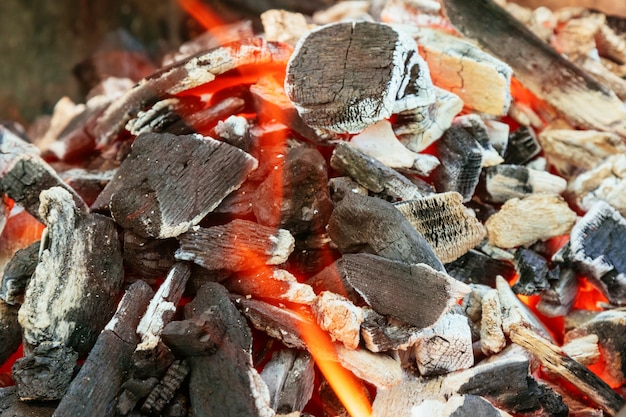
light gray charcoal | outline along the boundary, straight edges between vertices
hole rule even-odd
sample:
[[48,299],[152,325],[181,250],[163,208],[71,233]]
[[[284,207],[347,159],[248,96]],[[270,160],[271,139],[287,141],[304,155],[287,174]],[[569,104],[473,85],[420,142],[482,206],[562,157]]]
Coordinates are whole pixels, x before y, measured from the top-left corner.
[[563,178],[545,171],[537,170],[520,165],[504,164],[488,167],[483,169],[477,191],[477,195],[483,201],[489,203],[503,203],[512,198],[522,198],[527,195],[539,193],[546,193],[561,194],[567,187],[567,181]]

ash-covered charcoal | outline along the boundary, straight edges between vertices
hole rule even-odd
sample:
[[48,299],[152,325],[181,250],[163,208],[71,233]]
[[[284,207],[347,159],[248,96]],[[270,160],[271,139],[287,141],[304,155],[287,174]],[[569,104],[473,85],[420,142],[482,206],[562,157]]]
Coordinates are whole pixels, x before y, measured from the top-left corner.
[[198,96],[183,96],[167,98],[156,103],[148,110],[139,112],[136,118],[131,120],[127,123],[126,128],[132,135],[138,136],[143,133],[162,133],[167,132],[177,134],[183,134],[194,133],[191,127],[187,132],[171,131],[170,127],[178,122],[186,123],[186,117],[197,114],[205,105]]
[[245,107],[245,102],[242,98],[233,96],[234,97],[227,97],[217,103],[209,106],[201,111],[193,112],[173,123],[166,130],[173,134],[182,135],[206,131],[214,128],[219,121],[224,119],[233,114],[241,112]]
[[571,268],[556,266],[559,272],[557,281],[550,283],[550,287],[541,293],[539,302],[536,307],[539,312],[548,317],[567,316],[572,309],[578,292],[578,278],[575,272]]
[[451,276],[460,281],[469,284],[483,284],[491,287],[495,287],[495,281],[497,276],[501,276],[508,280],[512,279],[516,272],[513,264],[505,260],[497,259],[477,250],[472,249],[462,256],[452,262],[445,265],[446,270]]
[[224,120],[220,120],[212,130],[216,139],[221,140],[244,151],[249,152],[254,144],[250,133],[250,126],[248,120],[244,117],[231,115]]
[[303,304],[311,304],[316,298],[313,288],[306,284],[299,283],[294,275],[285,270],[268,267],[258,271],[253,270],[240,272],[221,283],[232,293],[256,298],[276,300],[280,302],[289,302]]
[[587,273],[596,285],[611,302],[618,305],[626,305],[626,257],[624,239],[626,235],[626,221],[623,216],[607,203],[598,201],[573,228],[570,235],[570,259]]
[[529,126],[523,126],[510,133],[508,142],[504,156],[505,163],[523,165],[539,154],[542,150],[535,131]]
[[480,178],[483,154],[482,147],[475,137],[464,128],[453,126],[445,132],[442,138],[435,142],[435,151],[441,162],[441,164],[433,171],[432,180],[438,192],[455,191],[463,196],[463,201],[466,202],[470,200],[473,194]]
[[[311,31],[299,41],[288,64],[285,90],[303,119],[309,126],[339,133],[357,133],[369,125],[388,117],[392,114],[434,102],[434,91],[427,66],[418,53],[415,41],[407,34],[385,24],[360,21],[330,24]],[[371,79],[379,80],[372,84]]]
[[516,251],[515,258],[516,262],[515,265],[519,278],[512,288],[515,293],[529,296],[537,294],[551,288],[548,279],[548,264],[546,259],[532,250],[524,248],[520,248]]
[[333,207],[327,185],[328,181],[328,171],[325,160],[318,150],[304,146],[299,146],[290,150],[286,155],[281,169],[272,170],[269,175],[258,187],[254,195],[252,207],[258,223],[268,226],[289,230],[294,236],[323,230],[327,223]]
[[20,400],[16,386],[5,387],[0,388],[0,414],[8,416],[18,416],[41,417],[52,417],[55,413],[56,402],[26,402]]
[[405,350],[416,343],[423,330],[394,319],[387,318],[368,307],[363,307],[364,316],[364,320],[361,326],[361,337],[366,348],[372,352],[382,352],[394,350]]
[[41,242],[37,241],[25,248],[17,251],[6,265],[3,272],[0,288],[0,298],[10,305],[21,304],[26,287],[37,266]]
[[620,153],[606,157],[603,161],[593,168],[581,173],[570,181],[567,191],[574,195],[577,204],[582,210],[590,211],[595,204],[600,201],[606,202],[622,214],[622,216],[626,215],[626,202],[623,197],[623,191],[626,184],[625,172],[626,164],[626,153]]
[[388,259],[412,264],[419,263],[424,263],[439,271],[443,271],[444,267],[426,240],[392,204],[377,198],[353,194],[349,194],[335,208],[331,215],[327,229],[329,236],[342,253],[352,253],[363,252],[375,254]]

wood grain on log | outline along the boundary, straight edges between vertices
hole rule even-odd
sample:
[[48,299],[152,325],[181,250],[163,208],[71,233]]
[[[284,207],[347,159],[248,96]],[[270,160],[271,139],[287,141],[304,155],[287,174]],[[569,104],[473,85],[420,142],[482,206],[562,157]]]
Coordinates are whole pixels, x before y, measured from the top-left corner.
[[248,154],[228,144],[197,135],[177,136],[169,134],[145,134],[135,138],[130,155],[126,158],[118,170],[115,177],[102,192],[94,205],[109,206],[113,217],[121,226],[129,229],[141,236],[161,238],[176,237],[198,223],[207,214],[217,207],[228,194],[239,187],[259,163]]
[[55,415],[60,416],[70,415],[78,417],[100,416],[104,417],[116,415],[115,410],[116,398],[123,382],[127,378],[131,363],[131,356],[140,339],[136,333],[136,329],[140,319],[146,308],[153,293],[149,286],[142,281],[137,281],[127,290],[119,304],[116,313],[99,336],[92,350],[57,408]]

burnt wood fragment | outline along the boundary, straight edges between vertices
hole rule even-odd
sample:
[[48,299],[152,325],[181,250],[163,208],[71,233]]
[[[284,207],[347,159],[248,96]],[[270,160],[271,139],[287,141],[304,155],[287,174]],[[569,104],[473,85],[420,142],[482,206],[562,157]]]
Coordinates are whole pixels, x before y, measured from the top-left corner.
[[368,252],[389,259],[411,264],[424,263],[440,271],[444,270],[443,265],[425,239],[411,224],[392,204],[381,199],[349,193],[335,208],[332,213],[327,228],[329,236],[342,253]]
[[128,288],[118,306],[116,313],[99,336],[93,348],[57,408],[56,415],[61,416],[70,415],[79,417],[98,416],[106,417],[115,415],[116,398],[131,367],[131,356],[140,340],[136,332],[136,328],[153,294],[152,289],[142,281],[137,281]]
[[175,253],[175,259],[191,261],[209,270],[217,270],[224,269],[232,271],[242,271],[259,265],[277,265],[285,262],[293,250],[295,241],[287,230],[260,225],[254,222],[236,219],[224,225],[214,226],[207,228],[198,228],[183,234],[179,237],[180,247]]
[[522,198],[528,195],[538,193],[548,193],[559,194],[566,190],[567,184],[565,179],[547,172],[533,169],[521,165],[501,164],[500,165],[484,168],[481,174],[480,182],[477,189],[477,196],[483,201],[489,203],[503,203],[512,198]]
[[177,134],[195,133],[191,130],[186,132],[171,131],[168,127],[182,120],[186,124],[186,117],[197,112],[202,110],[204,104],[198,96],[183,96],[177,97],[167,98],[156,103],[147,111],[138,112],[137,118],[131,120],[127,123],[126,128],[131,134],[137,136],[143,133],[160,133],[167,132]]
[[94,129],[94,135],[99,146],[103,147],[116,140],[128,121],[150,105],[167,96],[174,95],[186,90],[211,82],[219,75],[245,65],[286,64],[291,50],[287,45],[275,42],[269,42],[257,37],[230,43],[209,51],[203,52],[182,61],[177,62],[156,72],[143,80],[117,100],[107,109],[97,123]]
[[310,278],[307,282],[314,290],[318,294],[324,291],[329,291],[345,297],[357,304],[361,304],[362,299],[346,279],[346,272],[343,265],[343,258],[340,258]]
[[[340,133],[356,133],[373,123],[389,117],[393,113],[433,103],[434,93],[427,66],[418,53],[416,43],[410,36],[385,24],[360,21],[331,24],[315,29],[300,39],[289,62],[285,82],[285,91],[296,107],[303,120],[310,126]],[[372,78],[378,82],[372,83]]]
[[216,126],[211,130],[215,138],[223,141],[244,151],[249,152],[253,145],[253,141],[250,134],[250,128],[248,120],[245,117],[241,116],[232,115],[233,111],[231,115],[223,120],[218,121]]
[[373,353],[366,349],[350,349],[343,345],[335,343],[334,348],[337,358],[342,366],[346,369],[352,372],[355,376],[379,389],[386,389],[398,384],[403,378],[403,373],[401,361],[395,352],[379,353]]
[[19,399],[17,387],[15,386],[11,386],[0,388],[0,415],[4,417],[20,417],[24,416],[33,417],[52,417],[55,411],[56,402],[26,402]]
[[147,379],[130,378],[121,385],[122,392],[118,396],[116,408],[117,412],[122,415],[128,415],[140,400],[145,399],[151,391],[160,381],[155,377],[151,377]]
[[176,261],[173,254],[177,247],[177,242],[173,239],[167,239],[163,240],[159,239],[145,238],[134,233],[129,230],[125,230],[123,236],[123,254],[124,264],[129,267],[133,273],[146,280],[164,277]]
[[509,138],[504,156],[504,162],[507,164],[515,164],[522,165],[528,162],[541,152],[541,147],[537,138],[537,136],[532,128],[528,126],[523,126],[509,134]]
[[19,316],[20,323],[24,330],[24,341],[27,352],[42,342],[60,342],[82,354],[89,351],[99,334],[115,311],[117,298],[123,282],[123,271],[121,251],[115,224],[111,219],[97,214],[85,214],[76,207],[70,194],[62,188],[55,187],[41,193],[40,215],[48,227],[41,246],[40,258],[36,270],[28,284]]
[[0,298],[10,305],[21,304],[26,287],[37,266],[38,259],[41,242],[37,241],[25,248],[17,250],[11,259],[4,268],[0,288]]
[[328,171],[324,158],[317,149],[300,146],[290,150],[285,157],[282,169],[272,170],[267,178],[259,185],[252,201],[252,205],[257,221],[261,224],[288,230],[294,235],[324,230],[333,207],[328,188]]
[[327,291],[322,291],[316,298],[311,306],[311,310],[320,328],[328,333],[332,341],[338,341],[342,343],[349,349],[357,349],[360,341],[360,326],[364,319],[364,314],[361,308],[355,305],[344,297],[335,293]]
[[162,379],[151,391],[141,407],[141,411],[149,415],[160,415],[167,404],[171,401],[190,371],[189,365],[183,360],[176,360],[168,369]]
[[314,363],[312,357],[308,352],[291,349],[284,349],[274,353],[271,359],[264,367],[260,375],[267,385],[270,392],[271,406],[277,413],[286,414],[296,411],[301,412],[311,398],[314,387]]
[[499,296],[496,289],[490,289],[482,296],[481,303],[480,341],[480,347],[482,352],[487,355],[491,355],[499,352],[506,347],[506,339],[502,327],[502,314]]
[[79,195],[88,206],[91,206],[106,186],[114,177],[116,169],[110,169],[102,171],[97,171],[80,168],[73,168],[59,173],[60,178]]
[[438,271],[423,263],[411,264],[389,260],[372,254],[349,254],[343,256],[343,263],[346,273],[346,280],[363,298],[378,313],[394,317],[410,325],[420,328],[424,328],[434,324],[461,298],[470,291],[466,285],[453,279],[444,272]]
[[18,322],[18,314],[19,306],[10,305],[0,299],[0,342],[0,364],[4,364],[19,347],[21,340],[21,328]]
[[612,303],[619,305],[626,304],[626,276],[626,245],[624,240],[626,235],[626,219],[608,203],[600,201],[594,205],[572,229],[570,236],[570,244],[571,260],[584,270],[595,285]]
[[316,296],[312,288],[306,284],[299,283],[294,275],[285,270],[268,268],[264,268],[259,271],[253,270],[239,273],[221,283],[232,293],[239,294],[256,298],[271,299],[283,302],[288,302],[304,304],[310,304],[314,302]]
[[537,310],[547,317],[567,316],[574,304],[578,291],[578,278],[574,271],[570,268],[557,266],[558,272],[558,277],[556,282],[550,282],[550,288],[541,293],[539,302],[536,306]]
[[142,134],[134,140],[131,152],[117,171],[114,178],[103,191],[96,202],[96,206],[108,206],[117,223],[143,237],[168,238],[180,235],[199,222],[207,214],[217,207],[226,196],[241,185],[258,164],[254,158],[237,148],[210,138],[197,135],[176,136],[169,134]]
[[335,147],[330,162],[331,167],[355,180],[358,184],[375,193],[380,193],[388,196],[394,199],[407,200],[419,198],[430,193],[426,190],[420,189],[420,187],[412,182],[406,177],[393,169],[386,166],[379,161],[367,155],[353,146],[346,142],[339,142]]
[[516,262],[515,264],[519,278],[512,288],[516,294],[530,295],[534,295],[546,290],[550,287],[548,280],[548,264],[546,259],[537,253],[529,249],[524,248],[520,248],[516,251],[515,258]]
[[244,319],[230,300],[227,290],[218,283],[208,283],[199,289],[193,301],[185,306],[185,318],[189,318],[206,315],[210,318],[210,323],[226,329],[218,349],[212,355],[187,357],[191,370],[189,388],[191,408],[195,416],[235,416],[239,417],[250,416],[273,416],[274,413],[270,407],[270,398],[267,386],[253,367],[251,354],[252,346],[252,335]]
[[508,414],[496,408],[489,402],[485,399],[479,396],[473,395],[455,395],[442,401],[432,400],[428,400],[412,409],[412,412],[422,415],[432,415],[452,417],[470,417],[474,416],[491,417],[504,417]]
[[366,348],[373,352],[382,352],[392,350],[405,350],[415,343],[421,333],[421,329],[398,321],[398,320],[386,318],[369,307],[364,307],[364,320],[361,326],[361,337]]
[[489,0],[445,0],[444,5],[446,14],[453,26],[462,34],[477,41],[485,49],[511,66],[516,76],[526,88],[561,112],[569,120],[579,126],[617,133],[623,137],[626,135],[626,112],[622,109],[621,102],[614,94],[556,51],[493,1]]
[[480,178],[482,163],[482,152],[480,144],[473,135],[463,128],[458,126],[451,126],[435,144],[435,151],[442,164],[433,170],[432,179],[436,189],[440,192],[451,191],[455,191],[463,196],[463,201],[466,202],[470,200],[473,194]]
[[[178,135],[184,135],[199,132],[204,132],[213,128],[221,120],[225,119],[229,116],[243,111],[245,107],[245,102],[242,98],[234,97],[228,97],[212,105],[207,108],[190,114],[176,122],[167,128],[167,132]],[[231,143],[233,145],[245,150],[245,149]]]
[[470,250],[464,255],[452,262],[445,265],[447,272],[456,279],[467,284],[483,284],[491,287],[495,287],[495,280],[498,275],[505,277],[508,280],[512,278],[516,272],[513,264],[507,261],[491,257],[477,250]]
[[186,320],[178,321],[172,321],[165,326],[160,335],[164,343],[179,357],[200,356],[210,355],[216,352],[226,331],[225,327],[219,323],[212,323],[210,315],[206,314],[202,314]]

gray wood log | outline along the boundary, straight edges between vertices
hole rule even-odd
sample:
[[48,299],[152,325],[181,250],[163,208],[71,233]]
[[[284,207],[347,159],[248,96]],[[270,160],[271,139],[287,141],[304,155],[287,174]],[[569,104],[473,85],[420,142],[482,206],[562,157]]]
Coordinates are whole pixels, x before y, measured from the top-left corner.
[[127,378],[131,365],[131,357],[134,350],[139,341],[136,330],[140,318],[146,309],[153,292],[149,286],[142,281],[138,281],[129,287],[122,299],[115,314],[98,338],[93,348],[79,372],[72,382],[67,393],[58,405],[55,416],[103,416],[115,416],[116,399],[123,382]]
[[285,45],[274,42],[267,42],[260,38],[251,38],[241,41],[237,41],[191,57],[164,68],[139,82],[136,86],[117,100],[107,109],[94,128],[94,132],[98,146],[103,147],[116,140],[128,121],[150,105],[167,96],[174,94],[211,82],[219,75],[245,65],[286,64],[292,49]]
[[27,353],[33,347],[44,341],[60,342],[82,354],[90,350],[99,334],[115,311],[117,297],[121,289],[124,276],[120,244],[114,222],[109,218],[96,214],[86,214],[79,211],[68,192],[56,186],[41,193],[40,214],[48,228],[42,243],[39,263],[27,287],[18,319],[24,330],[24,341]]
[[257,166],[257,161],[248,154],[228,144],[196,135],[178,136],[167,134],[143,134],[135,139],[130,155],[123,161],[114,178],[103,191],[94,205],[102,207],[108,205],[114,218],[119,225],[145,237],[166,238],[175,237],[186,231],[219,205],[228,194],[239,187]]
[[621,101],[610,91],[561,55],[493,1],[489,0],[444,0],[446,14],[455,28],[464,35],[477,41],[485,49],[511,66],[516,76],[525,87],[560,111],[565,117],[578,126],[613,132],[626,137],[626,111],[622,108]]
[[363,298],[378,313],[391,316],[420,329],[433,325],[461,298],[470,291],[468,286],[449,277],[446,273],[436,270],[425,264],[410,264],[389,260],[372,254],[349,254],[343,256],[343,263],[346,273],[346,280]]
[[411,264],[424,263],[440,271],[444,271],[443,265],[424,238],[392,204],[381,199],[353,194],[349,194],[335,208],[329,220],[327,231],[330,237],[342,253],[368,252],[390,259]]

